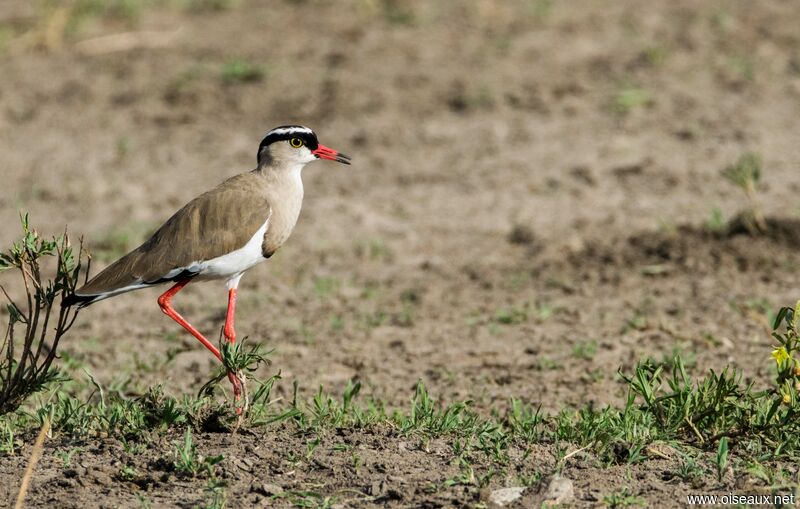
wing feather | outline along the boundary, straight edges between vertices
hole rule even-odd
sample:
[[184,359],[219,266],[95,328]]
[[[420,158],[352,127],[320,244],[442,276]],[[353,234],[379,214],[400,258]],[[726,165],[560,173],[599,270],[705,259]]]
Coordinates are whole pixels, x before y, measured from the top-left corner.
[[166,221],[151,237],[140,246],[113,263],[77,291],[75,297],[90,303],[105,297],[196,274],[198,263],[221,256],[244,246],[266,221],[270,214],[271,210],[264,187],[263,178],[251,172],[235,176],[227,180],[214,189],[199,196],[187,204]]

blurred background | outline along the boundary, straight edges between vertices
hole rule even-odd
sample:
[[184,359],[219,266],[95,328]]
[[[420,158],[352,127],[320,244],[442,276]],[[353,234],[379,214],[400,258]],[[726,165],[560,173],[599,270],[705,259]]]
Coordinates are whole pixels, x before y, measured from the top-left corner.
[[[275,348],[274,364],[305,387],[339,387],[358,376],[375,396],[405,402],[416,379],[425,379],[445,399],[471,397],[481,409],[514,395],[550,408],[618,398],[613,372],[643,356],[690,352],[698,367],[744,362],[756,347],[763,352],[769,310],[794,300],[795,283],[774,273],[794,263],[798,154],[797,129],[800,107],[800,10],[789,0],[660,2],[576,0],[442,1],[342,0],[123,0],[3,1],[0,5],[0,242],[5,246],[18,235],[18,212],[27,211],[41,232],[85,235],[96,271],[138,244],[185,202],[234,174],[254,168],[259,139],[274,126],[296,122],[314,128],[323,143],[353,156],[353,167],[317,163],[305,170],[306,199],[298,227],[282,252],[243,278],[238,331]],[[87,309],[64,349],[73,366],[89,367],[102,383],[137,393],[156,376],[185,391],[206,378],[212,358],[158,311],[155,290],[120,296]],[[724,173],[742,159],[755,161],[761,173],[755,197],[781,235],[753,237],[726,228],[730,219],[754,204]],[[208,283],[181,294],[176,307],[213,338],[224,316],[225,287]],[[720,321],[720,311],[744,318]],[[760,376],[759,367],[749,365],[748,376]]]

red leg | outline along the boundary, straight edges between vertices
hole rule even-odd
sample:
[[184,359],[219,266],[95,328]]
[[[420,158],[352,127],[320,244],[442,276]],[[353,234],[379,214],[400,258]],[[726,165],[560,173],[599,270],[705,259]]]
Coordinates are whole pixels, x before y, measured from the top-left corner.
[[195,328],[184,319],[171,305],[171,301],[172,297],[185,287],[191,280],[190,278],[178,282],[172,287],[158,298],[158,303],[162,311],[180,325],[197,339],[221,361],[222,357],[218,349]]
[[[223,331],[224,336],[230,344],[235,344],[236,336],[234,328],[234,320],[237,292],[237,288],[230,288],[229,290],[228,305],[225,323]],[[235,373],[228,371],[228,377],[234,388],[234,397],[235,401],[240,401],[242,389],[240,381],[236,377]],[[237,412],[241,412],[241,409],[237,407]]]
[[229,290],[228,305],[224,330],[224,336],[231,344],[235,343],[236,337],[234,326],[234,320],[237,292],[237,288],[232,288]]
[[[158,302],[163,312],[179,324],[197,339],[222,362],[222,356],[218,349],[195,328],[184,319],[171,305],[171,299],[192,280],[189,278],[178,282],[172,287],[158,298]],[[236,401],[240,398],[242,390],[241,384],[234,374],[229,372],[228,377],[233,385],[234,390],[234,394]]]

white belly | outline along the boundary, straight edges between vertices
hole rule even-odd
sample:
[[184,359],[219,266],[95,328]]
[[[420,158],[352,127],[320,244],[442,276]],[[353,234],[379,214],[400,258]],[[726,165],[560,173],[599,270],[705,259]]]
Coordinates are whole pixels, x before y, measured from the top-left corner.
[[198,271],[198,279],[231,279],[238,278],[241,274],[264,260],[262,248],[263,239],[269,223],[269,217],[267,220],[243,247],[221,256],[202,262],[197,262],[190,265],[189,270]]

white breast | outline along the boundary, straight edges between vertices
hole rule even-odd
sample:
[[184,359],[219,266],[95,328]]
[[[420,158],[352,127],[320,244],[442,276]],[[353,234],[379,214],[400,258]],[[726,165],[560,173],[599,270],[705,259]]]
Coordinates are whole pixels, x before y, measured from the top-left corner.
[[235,278],[237,282],[241,274],[264,260],[262,245],[264,237],[270,222],[270,216],[243,247],[221,256],[202,262],[197,262],[190,265],[189,270],[198,271],[198,279],[226,279],[231,280]]

